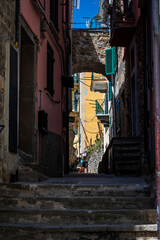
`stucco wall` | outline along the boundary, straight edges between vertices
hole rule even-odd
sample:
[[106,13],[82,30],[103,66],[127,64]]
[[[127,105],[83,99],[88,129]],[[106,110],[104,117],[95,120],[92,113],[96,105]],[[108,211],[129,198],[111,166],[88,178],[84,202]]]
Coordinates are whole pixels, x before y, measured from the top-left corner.
[[[80,85],[80,94],[81,92],[80,99],[80,115],[81,123],[82,123],[80,127],[81,139],[81,153],[83,152],[86,146],[89,146],[95,143],[96,137],[100,138],[100,132],[98,127],[98,123],[99,121],[96,116],[96,108],[95,110],[96,104],[96,100],[103,100],[103,96],[104,94],[98,92],[94,92],[90,90],[91,82],[91,74],[93,73],[81,73],[80,76],[81,80]],[[95,79],[96,78],[100,78],[102,76],[99,74],[94,74]],[[101,128],[103,134],[103,125],[100,123]],[[83,128],[82,126],[83,123]]]
[[[65,5],[61,5],[62,1],[58,1],[58,32],[52,25],[50,19],[50,1],[46,1],[45,8],[45,15],[47,20],[46,25],[46,29],[43,33],[40,31],[40,27],[42,16],[40,18],[40,11],[34,6],[33,1],[21,0],[21,8],[22,16],[27,25],[29,30],[33,34],[37,49],[36,58],[36,79],[35,102],[35,130],[37,149],[37,157],[35,160],[35,164],[40,162],[42,166],[48,163],[48,167],[55,168],[49,171],[52,176],[59,173],[61,176],[62,166],[64,156],[62,157],[65,147],[63,148],[62,143],[65,138],[65,132],[63,124],[63,117],[62,113],[66,110],[65,95],[65,89],[62,90],[61,77],[63,75],[65,75],[65,49],[63,21],[64,20],[62,14],[63,13],[62,8],[65,8]],[[54,76],[53,82],[54,90],[53,98],[48,92],[47,89],[47,42],[49,42],[54,53],[54,68],[53,72]],[[49,134],[45,136],[41,136],[38,131],[38,110],[44,110],[48,115],[48,128]],[[40,104],[40,90],[41,92],[41,107]],[[52,151],[48,152],[48,148],[50,150],[52,145]],[[59,156],[57,152],[58,151],[62,152]],[[60,166],[60,169],[57,170],[56,166]]]

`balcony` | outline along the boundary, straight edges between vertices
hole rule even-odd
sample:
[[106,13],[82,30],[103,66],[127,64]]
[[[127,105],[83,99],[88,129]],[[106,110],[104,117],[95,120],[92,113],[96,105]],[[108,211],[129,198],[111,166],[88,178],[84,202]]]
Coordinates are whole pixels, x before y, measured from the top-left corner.
[[108,106],[108,100],[106,99],[102,99],[104,100],[96,100],[96,115],[97,117],[101,122],[104,126],[105,127],[109,127],[109,121]]
[[97,91],[101,93],[106,93],[108,89],[108,81],[106,80],[98,80],[94,79],[93,81],[92,79],[91,86],[91,91],[97,92],[95,91]]
[[111,5],[107,5],[108,7],[108,11],[107,9],[108,15],[110,12],[111,30],[111,35],[110,42],[111,46],[124,47],[128,47],[133,35],[136,28],[135,18],[133,13],[132,4],[132,0],[113,0],[113,4]]

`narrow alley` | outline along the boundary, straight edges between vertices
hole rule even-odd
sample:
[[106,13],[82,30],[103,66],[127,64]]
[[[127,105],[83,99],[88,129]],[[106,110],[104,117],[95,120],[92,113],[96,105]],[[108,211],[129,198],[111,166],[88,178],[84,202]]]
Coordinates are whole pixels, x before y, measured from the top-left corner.
[[160,240],[160,102],[159,65],[160,41],[159,37],[160,27],[160,0],[154,0],[14,0],[1,0],[0,5],[0,239],[11,240],[140,240]]

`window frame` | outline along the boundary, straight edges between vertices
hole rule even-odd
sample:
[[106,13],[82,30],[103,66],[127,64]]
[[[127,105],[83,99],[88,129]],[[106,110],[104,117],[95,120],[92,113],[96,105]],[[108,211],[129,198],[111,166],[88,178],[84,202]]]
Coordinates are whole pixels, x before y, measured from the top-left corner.
[[58,4],[58,0],[50,0],[50,20],[57,31],[59,31],[59,27],[58,25],[59,21],[58,20],[59,16],[58,12],[59,8]]
[[54,57],[54,53],[53,49],[48,41],[47,42],[47,87],[46,89],[50,96],[53,97],[54,93],[54,63],[55,61]]

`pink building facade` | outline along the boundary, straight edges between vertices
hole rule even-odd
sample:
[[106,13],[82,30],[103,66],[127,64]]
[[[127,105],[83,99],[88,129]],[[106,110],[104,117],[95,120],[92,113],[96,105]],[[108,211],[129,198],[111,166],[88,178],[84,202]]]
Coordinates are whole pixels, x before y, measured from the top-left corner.
[[22,163],[33,164],[38,165],[43,172],[50,176],[62,176],[67,169],[67,163],[68,149],[67,145],[68,139],[67,115],[69,103],[68,90],[69,86],[67,80],[73,78],[68,78],[71,74],[71,42],[69,26],[70,25],[71,9],[70,1],[58,0],[51,1],[39,0],[30,0],[32,1],[21,0],[21,35],[20,43],[21,47],[20,66],[20,75],[19,118],[19,148],[23,155],[29,157],[22,157]]

